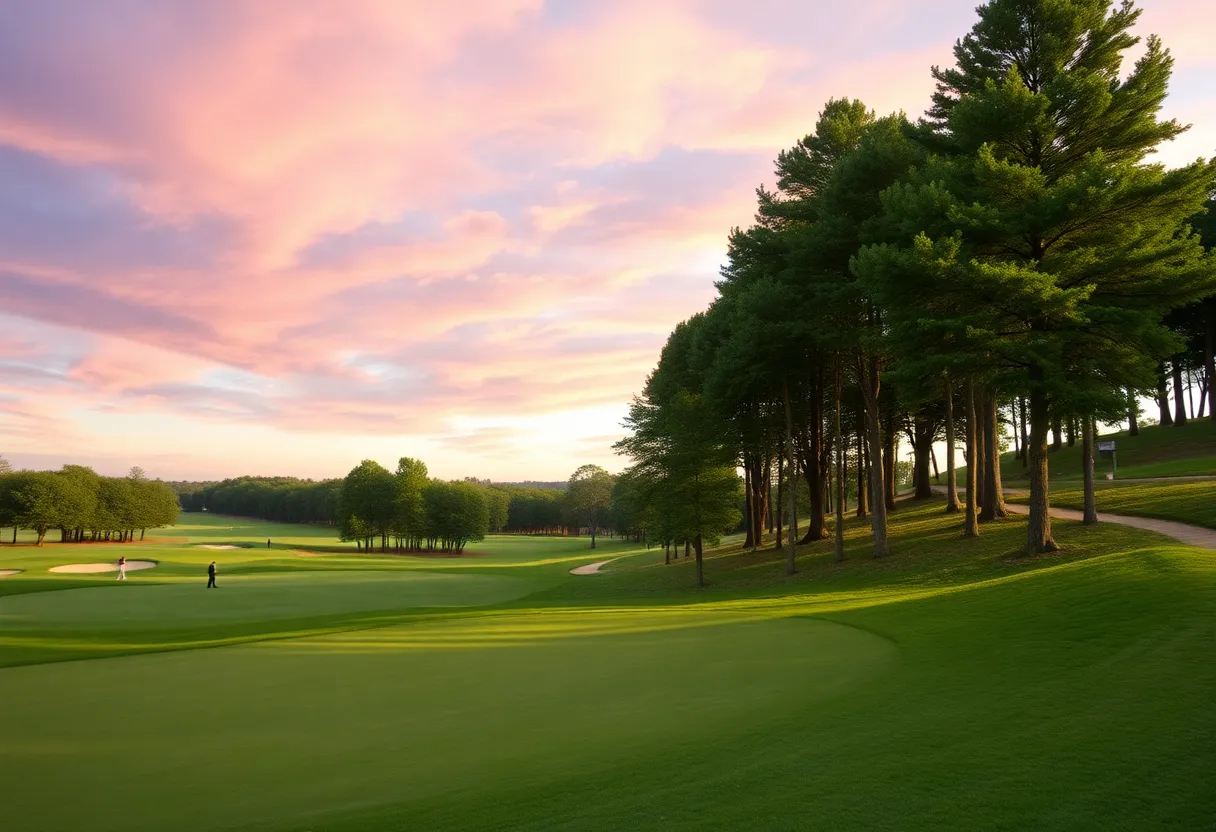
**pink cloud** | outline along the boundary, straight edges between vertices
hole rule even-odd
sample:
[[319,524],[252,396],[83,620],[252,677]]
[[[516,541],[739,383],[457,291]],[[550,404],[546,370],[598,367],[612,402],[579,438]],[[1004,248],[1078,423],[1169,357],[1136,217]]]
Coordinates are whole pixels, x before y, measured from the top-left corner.
[[[772,157],[807,133],[828,97],[860,97],[876,109],[921,113],[931,86],[929,64],[950,62],[950,46],[973,22],[972,0],[934,0],[913,8],[896,0],[866,0],[848,7],[766,0],[745,6],[721,0],[550,5],[534,0],[409,4],[388,0],[280,3],[135,3],[125,16],[98,4],[23,4],[0,12],[0,301],[14,325],[0,341],[0,445],[83,454],[102,435],[119,450],[150,443],[150,455],[183,471],[239,447],[268,464],[294,465],[295,432],[324,433],[327,446],[357,457],[362,442],[412,436],[440,455],[481,448],[523,465],[510,443],[555,414],[583,414],[554,468],[572,469],[591,441],[617,435],[621,407],[643,382],[670,327],[709,302],[728,229],[752,219],[755,186],[771,177]],[[1160,31],[1178,59],[1176,111],[1197,125],[1173,153],[1212,152],[1216,145],[1202,70],[1212,64],[1203,26],[1215,13],[1199,0],[1164,0],[1146,8],[1143,30]],[[209,437],[206,453],[181,450],[182,433]],[[459,421],[474,417],[511,421],[470,430]]]

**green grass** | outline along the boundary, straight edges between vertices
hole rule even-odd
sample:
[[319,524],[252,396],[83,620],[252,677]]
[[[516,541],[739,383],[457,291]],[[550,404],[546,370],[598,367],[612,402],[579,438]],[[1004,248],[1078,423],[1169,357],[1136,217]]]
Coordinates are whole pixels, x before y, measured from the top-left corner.
[[[197,550],[197,541],[265,542],[265,527],[211,518],[200,529],[167,531],[182,542],[126,547],[129,558],[153,552],[162,565],[121,584],[48,576],[47,565],[87,559],[76,546],[0,549],[0,556],[30,571],[0,582],[0,664],[0,696],[6,720],[0,762],[6,829],[207,830],[928,829],[1198,829],[1216,817],[1216,716],[1210,702],[1216,683],[1216,555],[1130,528],[1059,523],[1060,556],[1017,558],[1025,522],[1011,517],[968,541],[936,504],[902,504],[892,517],[893,556],[869,560],[865,527],[849,522],[847,562],[835,565],[826,542],[802,548],[795,577],[784,578],[780,551],[742,552],[734,541],[708,553],[706,590],[692,589],[692,564],[616,541],[592,553],[585,539],[495,538],[480,547],[482,557],[457,560],[328,554],[315,558],[261,549]],[[223,557],[220,591],[204,590],[199,567],[214,555]],[[290,526],[275,533],[323,552],[332,542]],[[620,555],[601,576],[569,576],[572,565]],[[230,638],[248,642],[214,649],[180,649]]]
[[[1163,519],[1216,529],[1216,480],[1138,483],[1095,482],[1095,501],[1098,511]],[[1057,488],[1051,491],[1050,499],[1053,506],[1078,509],[1083,509],[1083,490],[1077,487]],[[1025,502],[1025,497],[1011,496],[1009,500]]]
[[[1116,440],[1118,469],[1116,479],[1216,475],[1216,422],[1206,419],[1192,420],[1182,427],[1144,426],[1138,436],[1132,437],[1125,431],[1101,435],[1100,439]],[[1049,454],[1049,471],[1052,481],[1080,481],[1083,476],[1080,436],[1072,448],[1066,446]],[[1010,452],[1001,456],[1002,483],[1012,487],[1027,487],[1028,475],[1021,461]],[[1113,468],[1110,460],[1097,458],[1095,468],[1098,477],[1102,478]],[[965,468],[959,467],[957,481],[959,485],[965,485]]]

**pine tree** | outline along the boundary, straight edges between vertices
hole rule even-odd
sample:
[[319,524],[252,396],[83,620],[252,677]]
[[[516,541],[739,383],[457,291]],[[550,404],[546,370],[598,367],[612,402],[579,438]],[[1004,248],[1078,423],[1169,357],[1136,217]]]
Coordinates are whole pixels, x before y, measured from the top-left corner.
[[[976,339],[988,342],[990,362],[1028,394],[1030,499],[1027,552],[1055,550],[1048,512],[1047,436],[1053,411],[1066,411],[1080,374],[1092,375],[1095,362],[1111,386],[1148,386],[1152,363],[1173,341],[1160,322],[1166,310],[1211,293],[1214,267],[1184,223],[1200,209],[1216,178],[1216,163],[1200,161],[1175,171],[1147,161],[1158,145],[1177,136],[1185,127],[1158,119],[1173,61],[1158,39],[1149,36],[1144,53],[1126,79],[1122,74],[1122,55],[1139,41],[1130,31],[1140,13],[1128,1],[1113,9],[1109,0],[994,0],[979,8],[980,22],[955,46],[956,68],[933,69],[938,86],[932,110],[918,135],[924,146],[940,154],[906,190],[891,194],[890,203],[904,228],[928,233],[921,252],[931,252],[973,309],[968,318]],[[953,250],[939,246],[948,237],[958,242]]]

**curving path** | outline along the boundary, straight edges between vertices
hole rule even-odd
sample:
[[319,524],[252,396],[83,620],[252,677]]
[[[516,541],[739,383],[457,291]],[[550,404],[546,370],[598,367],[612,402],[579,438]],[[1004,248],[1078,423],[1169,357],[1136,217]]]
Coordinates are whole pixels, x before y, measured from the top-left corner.
[[[1098,521],[1119,524],[1156,532],[1168,536],[1185,544],[1203,548],[1216,550],[1216,530],[1193,525],[1147,517],[1114,514],[1098,512]],[[1071,509],[1051,507],[1048,512],[1052,518],[1083,521],[1084,516],[1082,511]],[[1021,515],[1029,515],[1029,507],[1018,503],[1006,503],[1005,507],[1008,512]],[[1002,489],[1006,494],[1023,495],[1029,492],[1025,489],[1008,489]],[[935,493],[945,494],[945,487],[934,486]],[[960,488],[959,492],[966,491]]]
[[[1177,522],[1145,517],[1113,514],[1098,512],[1098,522],[1107,522],[1140,528],[1169,536],[1183,543],[1197,547],[1216,550],[1216,530]],[[1049,514],[1054,518],[1083,521],[1083,512],[1078,510],[1050,507]],[[1006,511],[1021,515],[1029,515],[1029,506],[1015,503],[1006,503]]]
[[590,575],[599,573],[602,567],[603,567],[617,558],[614,558],[606,560],[592,563],[577,567],[570,570],[570,574],[577,575]]

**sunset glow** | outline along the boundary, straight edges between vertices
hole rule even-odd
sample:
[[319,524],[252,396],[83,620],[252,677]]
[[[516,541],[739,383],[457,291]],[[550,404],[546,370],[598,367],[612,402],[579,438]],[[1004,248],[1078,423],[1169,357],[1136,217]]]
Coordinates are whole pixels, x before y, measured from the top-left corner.
[[[829,97],[858,97],[880,112],[923,113],[932,87],[930,65],[951,63],[951,44],[973,25],[975,0],[861,0],[852,4],[723,0],[601,3],[492,0],[477,2],[81,2],[10,3],[0,7],[0,450],[17,467],[49,468],[76,461],[116,475],[136,463],[165,480],[261,474],[339,477],[362,458],[420,457],[441,478],[564,479],[583,462],[621,467],[611,450],[630,396],[640,389],[673,325],[709,303],[730,227],[750,223],[758,184],[771,183],[773,157],[808,132]],[[1165,115],[1195,126],[1161,156],[1170,165],[1216,154],[1216,90],[1205,82],[1216,68],[1216,7],[1208,0],[1144,0],[1139,35],[1159,34],[1177,61]]]

